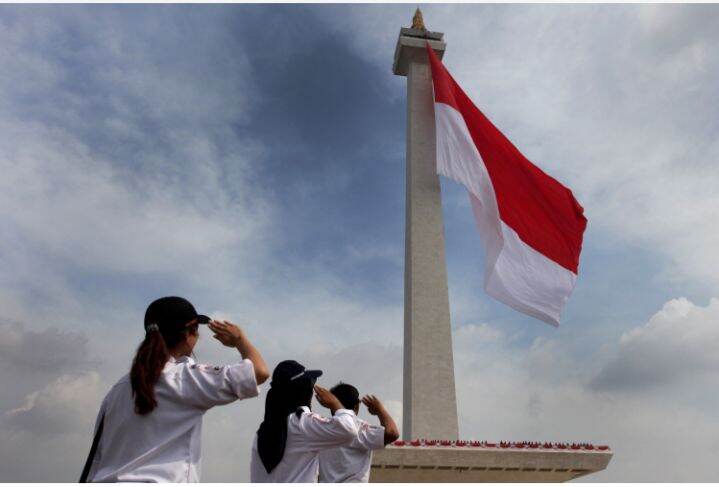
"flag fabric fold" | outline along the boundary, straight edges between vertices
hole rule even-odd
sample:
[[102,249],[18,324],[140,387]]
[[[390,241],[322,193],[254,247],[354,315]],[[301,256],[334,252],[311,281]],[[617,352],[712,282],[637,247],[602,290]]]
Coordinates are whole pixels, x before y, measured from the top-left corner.
[[576,283],[583,235],[587,222],[582,209],[570,190],[535,166],[493,125],[465,94],[427,44],[433,80],[437,147],[437,172],[464,185],[468,191],[475,218],[485,250],[485,289],[490,296],[518,311],[556,326],[560,321],[560,315]]

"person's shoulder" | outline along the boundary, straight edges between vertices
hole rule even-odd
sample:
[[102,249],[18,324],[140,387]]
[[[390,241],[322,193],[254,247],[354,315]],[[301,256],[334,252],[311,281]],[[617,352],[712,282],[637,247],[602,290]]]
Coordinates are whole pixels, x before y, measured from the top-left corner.
[[130,386],[131,382],[130,374],[126,373],[121,377],[113,384],[108,392],[108,396],[119,389],[124,389]]
[[168,361],[164,368],[163,373],[171,375],[177,375],[178,373],[201,374],[217,375],[221,374],[225,366],[223,365],[204,363],[198,363],[190,357],[183,357],[180,359],[172,360]]
[[359,432],[365,431],[365,432],[378,429],[379,428],[384,429],[381,425],[377,425],[370,422],[366,420],[359,418],[358,417],[355,423],[357,427]]
[[103,399],[103,404],[111,400],[115,397],[119,395],[126,395],[131,388],[131,382],[129,372],[118,379],[110,388],[106,394]]
[[289,416],[290,422],[300,425],[304,423],[311,422],[320,422],[327,423],[331,422],[331,419],[321,415],[321,414],[311,411],[307,406],[302,406]]
[[371,426],[371,423],[355,415],[355,422],[358,427],[367,427]]
[[320,415],[312,411],[309,407],[305,406],[299,406],[290,416],[299,420],[312,418],[315,417],[321,417]]
[[185,367],[192,371],[196,371],[202,373],[218,375],[222,373],[224,365],[211,364],[203,363],[192,363],[190,364],[185,364]]
[[199,363],[190,357],[184,357],[180,359],[168,361],[164,368],[163,372],[172,374],[182,371],[188,371],[191,373],[197,373],[215,375],[220,375],[225,371],[231,369],[252,369],[253,365],[250,360],[244,359],[236,363],[228,364],[204,363]]

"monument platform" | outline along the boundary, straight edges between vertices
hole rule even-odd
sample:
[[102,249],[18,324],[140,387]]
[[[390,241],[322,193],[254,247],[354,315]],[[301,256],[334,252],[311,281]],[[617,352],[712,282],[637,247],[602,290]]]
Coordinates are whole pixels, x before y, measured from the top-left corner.
[[609,446],[596,446],[589,444],[546,443],[532,442],[507,442],[493,443],[474,441],[426,441],[415,440],[410,442],[398,441],[382,450],[375,451],[373,455],[370,482],[563,482],[606,469],[613,454]]

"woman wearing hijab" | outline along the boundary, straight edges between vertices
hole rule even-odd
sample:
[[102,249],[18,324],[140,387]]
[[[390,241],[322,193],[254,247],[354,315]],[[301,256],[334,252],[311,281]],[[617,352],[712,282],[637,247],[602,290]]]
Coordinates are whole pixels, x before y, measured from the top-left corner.
[[[323,372],[317,370],[309,370],[292,359],[279,363],[273,372],[271,386],[267,394],[264,418],[256,434],[252,449],[251,466],[251,482],[271,482],[275,483],[294,482],[310,483],[317,482],[319,463],[318,458],[321,451],[350,444],[357,435],[357,431],[352,412],[344,408],[340,402],[332,393],[314,383]],[[313,390],[319,403],[333,413],[330,418],[311,412],[310,407]]]
[[[258,386],[270,376],[265,362],[240,328],[228,322],[211,321],[207,316],[198,314],[190,302],[181,297],[165,297],[152,302],[147,309],[144,322],[145,336],[137,351],[131,370],[112,387],[102,403],[96,425],[95,437],[80,482],[199,482],[201,429],[203,415],[209,408],[258,395]],[[242,360],[233,365],[215,366],[197,364],[190,356],[199,337],[198,326],[205,323],[223,345],[238,349]]]

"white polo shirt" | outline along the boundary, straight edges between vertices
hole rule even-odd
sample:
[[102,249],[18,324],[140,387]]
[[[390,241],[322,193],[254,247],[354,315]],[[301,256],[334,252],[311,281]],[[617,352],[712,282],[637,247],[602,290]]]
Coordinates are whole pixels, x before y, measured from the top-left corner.
[[288,424],[287,437],[284,454],[279,464],[269,474],[260,458],[257,448],[257,434],[254,439],[251,456],[251,482],[274,483],[286,483],[290,482],[311,483],[317,482],[318,476],[318,456],[321,451],[345,445],[349,445],[357,435],[357,429],[352,411],[344,409],[338,409],[330,419],[312,412],[306,407],[302,407],[302,412],[299,417],[294,412],[288,416]]
[[366,484],[369,480],[372,451],[385,448],[384,440],[385,427],[372,425],[364,420],[359,418],[352,412],[353,418],[359,432],[350,445],[323,451],[319,454],[319,481],[325,483],[361,482]]
[[129,375],[124,376],[111,389],[104,399],[98,415],[96,429],[103,414],[105,415],[103,431],[88,478],[91,482],[199,482],[200,469],[202,416],[212,406],[227,404],[239,399],[254,397],[259,394],[252,362],[246,359],[235,365],[216,366],[197,364],[189,356],[176,359],[171,357],[165,366],[155,389],[157,407],[147,415],[135,414]]

